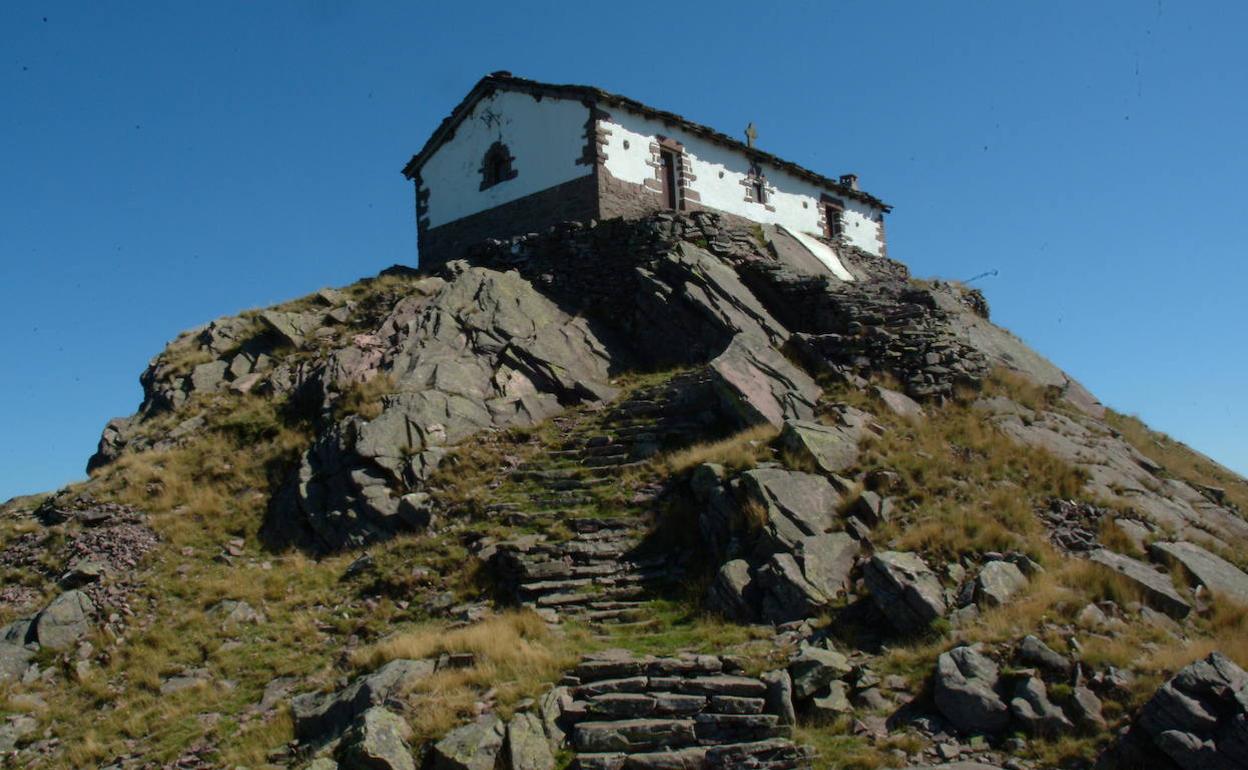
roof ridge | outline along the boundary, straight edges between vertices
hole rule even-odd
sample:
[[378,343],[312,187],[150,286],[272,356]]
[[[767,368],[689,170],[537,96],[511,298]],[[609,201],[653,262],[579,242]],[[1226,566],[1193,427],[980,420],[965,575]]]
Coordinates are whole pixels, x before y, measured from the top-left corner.
[[424,145],[403,168],[403,175],[413,179],[430,155],[445,141],[479,99],[498,88],[502,88],[585,99],[616,105],[647,117],[678,125],[697,136],[741,152],[756,162],[767,164],[806,179],[849,198],[864,202],[888,212],[892,210],[891,206],[871,194],[849,187],[838,180],[822,175],[796,163],[746,144],[712,128],[671,112],[652,107],[629,97],[604,90],[595,86],[575,84],[554,84],[516,76],[504,69],[482,76],[465,97],[439,125]]

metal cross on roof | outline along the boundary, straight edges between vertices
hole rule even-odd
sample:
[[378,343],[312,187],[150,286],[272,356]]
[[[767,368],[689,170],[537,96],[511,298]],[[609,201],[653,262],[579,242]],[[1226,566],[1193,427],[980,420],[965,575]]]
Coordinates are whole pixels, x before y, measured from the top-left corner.
[[754,147],[757,137],[757,131],[753,123],[750,121],[745,130],[746,142],[748,147]]

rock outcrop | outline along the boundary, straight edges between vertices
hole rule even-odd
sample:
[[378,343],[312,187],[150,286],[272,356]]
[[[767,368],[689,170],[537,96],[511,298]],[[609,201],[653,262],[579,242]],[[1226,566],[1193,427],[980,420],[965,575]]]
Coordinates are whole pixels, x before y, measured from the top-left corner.
[[1224,656],[1214,652],[1206,659],[1190,664],[1162,686],[1142,708],[1120,751],[1123,763],[1139,762],[1139,766],[1164,767],[1164,758],[1183,770],[1226,770],[1248,767],[1248,673]]

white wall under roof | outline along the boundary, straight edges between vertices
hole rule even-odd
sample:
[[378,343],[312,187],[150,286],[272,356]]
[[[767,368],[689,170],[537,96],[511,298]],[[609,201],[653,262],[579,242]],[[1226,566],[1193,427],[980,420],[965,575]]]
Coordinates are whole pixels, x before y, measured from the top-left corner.
[[[471,215],[592,173],[592,166],[576,164],[586,144],[585,133],[589,117],[588,108],[579,101],[546,97],[539,100],[525,93],[500,91],[479,100],[455,131],[454,136],[431,155],[421,169],[421,177],[428,194],[426,214],[430,228]],[[481,167],[486,152],[496,140],[505,143],[514,159],[512,166],[518,176],[480,191]]]
[[[651,160],[650,144],[660,135],[679,142],[683,145],[694,179],[687,187],[698,193],[701,205],[760,222],[781,224],[793,231],[821,235],[819,206],[823,189],[782,169],[764,165],[762,170],[768,184],[770,210],[762,204],[745,199],[746,189],[742,182],[749,176],[750,160],[742,153],[686,132],[679,127],[634,114],[621,108],[608,110],[611,117],[600,124],[609,131],[606,148],[606,171],[616,178],[636,185],[654,177],[655,169],[647,162]],[[850,244],[876,255],[882,252],[880,210],[854,199],[837,196],[844,204],[842,219],[845,237]]]

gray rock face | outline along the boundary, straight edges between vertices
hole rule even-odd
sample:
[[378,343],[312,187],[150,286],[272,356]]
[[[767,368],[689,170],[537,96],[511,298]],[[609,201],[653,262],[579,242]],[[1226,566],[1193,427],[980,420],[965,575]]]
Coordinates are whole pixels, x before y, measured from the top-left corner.
[[19,679],[28,668],[35,654],[34,645],[27,645],[32,640],[32,622],[28,620],[17,620],[0,630],[0,684]]
[[864,578],[873,601],[895,629],[902,633],[914,633],[926,630],[932,621],[943,616],[947,610],[943,590],[937,577],[917,554],[906,552],[886,551],[875,554],[864,569]]
[[1166,755],[1183,770],[1230,770],[1248,767],[1248,674],[1220,653],[1213,653],[1207,658],[1187,666],[1160,688],[1141,710],[1132,732]]
[[1026,588],[1028,580],[1019,568],[1012,563],[998,560],[989,562],[983,565],[976,579],[974,590],[975,601],[983,607],[998,607],[1005,604],[1016,594]]
[[390,695],[409,683],[433,674],[435,665],[433,660],[395,660],[386,664],[373,673],[359,677],[341,691],[334,693],[308,693],[292,698],[291,707],[295,733],[300,740],[307,742],[324,742],[337,737],[360,715],[373,706],[381,706]]
[[416,770],[416,765],[407,742],[411,737],[411,730],[405,721],[384,708],[377,706],[368,709],[359,716],[344,739],[339,765],[345,770]]
[[1118,499],[1132,508],[1137,516],[1155,525],[1162,525],[1183,537],[1202,538],[1211,534],[1227,543],[1248,537],[1248,521],[1226,507],[1211,500],[1187,483],[1161,475],[1161,469],[1092,414],[1077,416],[1028,409],[1008,399],[998,397],[977,401],[976,408],[986,414],[1002,431],[1024,445],[1043,448],[1086,472],[1088,480],[1085,486],[1088,496],[1110,500]]
[[796,716],[793,701],[793,694],[792,679],[787,670],[780,669],[765,673],[760,677],[767,687],[765,698],[767,712],[777,714],[780,718],[780,723],[784,725],[796,725]]
[[802,647],[798,654],[790,663],[788,670],[792,679],[793,697],[798,701],[804,701],[814,696],[833,681],[848,674],[852,669],[845,655],[836,651],[810,646]]
[[808,464],[822,473],[829,474],[840,472],[852,466],[859,456],[858,442],[861,437],[858,431],[845,426],[827,425],[816,422],[797,420],[789,420],[784,423],[778,442],[780,447],[799,461]]
[[1148,547],[1150,557],[1167,564],[1180,566],[1198,584],[1204,586],[1215,594],[1224,596],[1241,604],[1248,605],[1248,574],[1224,559],[1193,543],[1181,542],[1155,542]]
[[901,417],[908,419],[917,419],[925,416],[925,412],[920,404],[904,394],[878,386],[874,386],[871,391],[884,405],[888,410]]
[[748,622],[754,619],[756,600],[751,589],[753,577],[749,563],[742,559],[736,559],[722,565],[708,590],[707,603],[710,608],[721,613],[727,618],[741,622]]
[[361,545],[411,527],[400,511],[400,497],[430,474],[451,446],[486,428],[532,425],[557,413],[566,405],[603,400],[615,394],[607,382],[608,353],[583,320],[568,316],[516,273],[502,273],[481,268],[464,268],[429,296],[414,295],[397,303],[378,335],[386,348],[378,367],[392,377],[396,391],[382,399],[382,413],[372,420],[351,416],[325,432],[304,457],[295,481],[278,502],[273,522],[304,522],[325,549]]
[[1140,590],[1149,605],[1176,619],[1183,619],[1191,610],[1190,604],[1179,595],[1170,576],[1145,563],[1105,549],[1098,549],[1090,554],[1088,558],[1092,561],[1114,571],[1126,578]]
[[505,725],[496,715],[485,715],[450,732],[431,748],[432,770],[494,770],[503,747],[505,735]]
[[62,651],[70,649],[91,630],[91,618],[95,611],[94,605],[86,594],[77,590],[71,590],[62,594],[52,601],[35,619],[35,636],[40,646],[57,651]]
[[1009,709],[996,690],[1000,671],[995,663],[972,648],[963,646],[942,654],[938,657],[934,683],[934,697],[937,708],[957,729],[965,733],[994,733],[1004,729],[1009,721]]
[[556,763],[544,730],[541,718],[534,714],[525,712],[517,715],[508,723],[506,734],[506,744],[510,770],[554,770]]
[[845,532],[833,532],[801,538],[797,544],[796,555],[801,567],[804,578],[814,587],[828,597],[834,597],[847,590],[851,573],[860,550],[860,544]]
[[767,622],[782,623],[814,616],[831,598],[807,580],[793,555],[786,553],[776,553],[757,571],[755,582],[761,594],[761,617]]
[[811,377],[793,365],[776,349],[755,337],[737,335],[725,351],[710,363],[716,389],[725,407],[745,425],[771,424],[779,428],[787,419],[810,420],[814,414],[814,406],[821,390]]
[[9,718],[0,728],[0,754],[4,754],[12,751],[22,742],[35,734],[39,723],[32,717],[24,715]]
[[747,501],[759,506],[765,513],[767,521],[764,527],[764,535],[770,542],[771,550],[778,552],[793,552],[802,538],[825,534],[833,527],[841,497],[829,481],[818,475],[772,468],[748,470],[740,476],[740,484]]
[[851,713],[854,709],[848,698],[849,689],[845,682],[837,681],[831,681],[825,692],[811,699],[811,707],[818,713],[828,717],[834,717],[838,715]]

